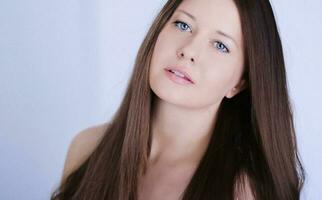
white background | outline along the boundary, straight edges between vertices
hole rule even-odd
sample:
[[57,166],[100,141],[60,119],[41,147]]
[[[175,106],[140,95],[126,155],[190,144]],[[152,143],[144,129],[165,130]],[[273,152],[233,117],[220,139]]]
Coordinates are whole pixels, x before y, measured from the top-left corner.
[[[0,200],[18,200],[22,199],[39,200],[48,199],[50,194],[59,182],[68,146],[73,136],[83,129],[109,120],[121,101],[134,61],[138,49],[149,26],[165,0],[144,0],[136,1],[128,0],[110,1],[58,0],[54,1],[38,0],[0,0]],[[321,184],[322,176],[322,104],[322,2],[318,0],[275,0],[272,1],[283,44],[287,67],[287,73],[291,97],[294,108],[299,149],[307,172],[307,181],[302,197],[306,200],[318,200],[322,198]]]

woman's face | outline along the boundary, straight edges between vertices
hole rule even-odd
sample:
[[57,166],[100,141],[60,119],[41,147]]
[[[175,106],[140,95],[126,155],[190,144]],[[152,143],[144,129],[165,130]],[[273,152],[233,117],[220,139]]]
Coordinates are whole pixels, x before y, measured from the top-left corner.
[[[184,0],[176,10],[159,35],[154,50],[151,62],[149,78],[150,87],[159,98],[166,101],[183,106],[189,107],[200,108],[217,104],[225,97],[230,98],[241,90],[244,82],[240,80],[243,70],[243,49],[241,27],[240,19],[237,8],[232,0]],[[181,84],[174,81],[168,76],[167,67],[171,68],[175,67],[183,71],[189,75],[194,84]],[[174,76],[177,77],[175,74],[169,73]],[[183,81],[178,77],[178,81]]]

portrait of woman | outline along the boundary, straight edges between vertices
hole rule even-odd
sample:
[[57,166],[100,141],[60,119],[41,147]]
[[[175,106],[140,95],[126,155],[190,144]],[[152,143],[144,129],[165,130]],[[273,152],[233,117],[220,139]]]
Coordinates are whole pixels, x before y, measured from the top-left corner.
[[154,20],[139,49],[125,95],[116,113],[110,121],[87,129],[76,135],[69,148],[60,184],[51,195],[51,200],[65,200],[69,199],[82,200],[211,200],[292,200],[299,199],[305,176],[298,151],[293,115],[292,104],[290,103],[282,44],[271,5],[269,0],[168,0]]

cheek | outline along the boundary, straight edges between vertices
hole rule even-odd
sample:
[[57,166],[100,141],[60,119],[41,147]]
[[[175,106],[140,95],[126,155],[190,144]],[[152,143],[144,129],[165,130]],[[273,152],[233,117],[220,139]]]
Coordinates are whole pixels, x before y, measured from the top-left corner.
[[167,58],[169,58],[170,55],[169,54],[171,50],[171,46],[169,46],[168,41],[160,34],[156,42],[153,53],[151,61],[152,67],[156,67],[154,66],[157,65],[162,64],[162,62],[165,62]]
[[160,74],[164,73],[163,70],[167,65],[170,65],[176,63],[176,43],[174,43],[172,38],[170,37],[171,33],[167,30],[163,30],[159,35],[156,42],[151,60],[150,69],[150,77],[155,78],[159,78],[157,77],[161,75]]
[[228,86],[230,78],[222,74],[223,75],[219,75],[218,73],[214,74],[207,74],[207,76],[204,82],[203,83],[204,92],[210,94],[216,94],[220,96],[223,95],[224,91],[226,91],[229,86]]
[[223,98],[233,85],[234,84],[235,76],[235,70],[232,69],[234,68],[228,68],[229,64],[227,63],[223,63],[219,64],[218,62],[218,65],[214,65],[210,67],[205,67],[201,72],[200,77],[201,83],[198,87],[198,91],[199,95],[204,97],[204,98],[209,100],[209,102],[215,102],[219,101]]
[[158,57],[172,58],[176,55],[176,51],[181,45],[184,41],[185,39],[182,34],[179,34],[170,27],[169,26],[171,25],[167,25],[160,33],[157,39],[155,46],[155,55],[156,53]]
[[225,94],[225,90],[226,91],[228,87],[227,85],[228,81],[227,78],[229,77],[225,77],[222,75],[217,74],[219,73],[207,73],[202,80],[201,84],[198,86],[198,90],[197,92],[202,99],[204,99],[205,103],[209,103],[209,104],[217,102],[221,100]]

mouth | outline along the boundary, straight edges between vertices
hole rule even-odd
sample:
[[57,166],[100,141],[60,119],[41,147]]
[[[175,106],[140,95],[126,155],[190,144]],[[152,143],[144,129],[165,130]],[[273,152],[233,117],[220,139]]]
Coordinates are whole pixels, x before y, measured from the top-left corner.
[[177,68],[179,67],[174,67],[170,66],[165,68],[166,71],[171,73],[177,77],[185,80],[193,84],[194,84],[194,82],[189,75],[189,74],[181,69]]

